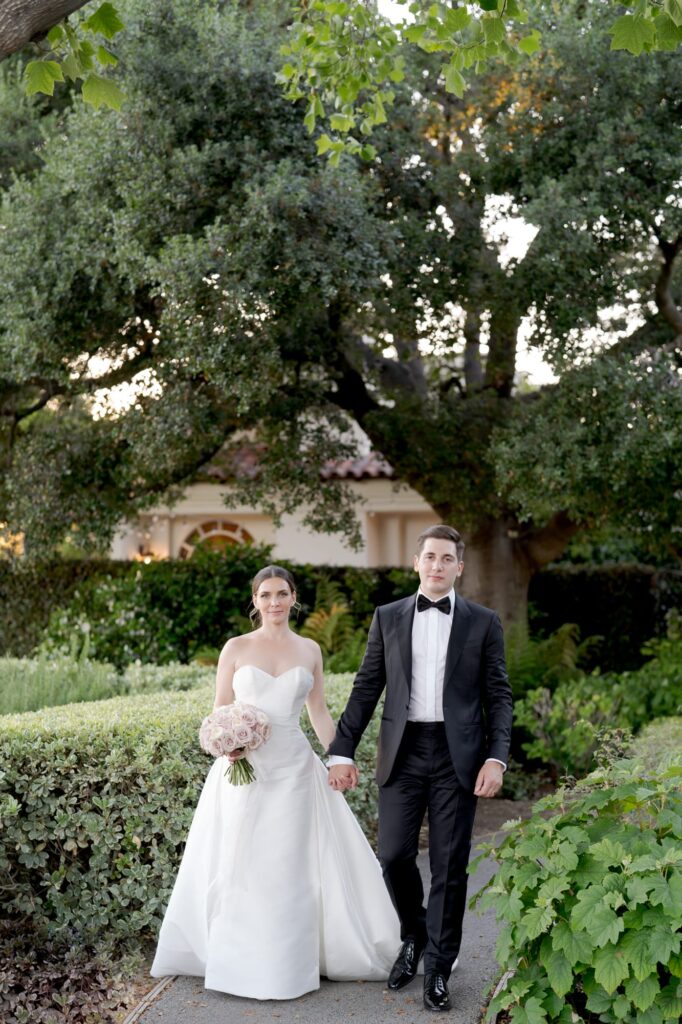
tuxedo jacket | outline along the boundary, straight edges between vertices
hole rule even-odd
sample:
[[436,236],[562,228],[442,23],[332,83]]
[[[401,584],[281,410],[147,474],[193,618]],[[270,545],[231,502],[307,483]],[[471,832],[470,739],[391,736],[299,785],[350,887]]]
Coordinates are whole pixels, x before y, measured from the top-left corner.
[[[506,670],[502,627],[497,613],[466,600],[457,594],[446,659],[443,690],[443,706],[445,730],[454,769],[461,786],[473,791],[478,771],[486,758],[495,758],[506,763],[508,759],[512,719],[512,696]],[[367,648],[334,739],[329,748],[329,754],[354,758],[355,750],[384,690],[386,694],[379,734],[376,775],[379,786],[389,781],[407,722],[412,676],[412,629],[417,600],[414,595],[376,609],[369,632]],[[443,614],[437,611],[420,614]]]

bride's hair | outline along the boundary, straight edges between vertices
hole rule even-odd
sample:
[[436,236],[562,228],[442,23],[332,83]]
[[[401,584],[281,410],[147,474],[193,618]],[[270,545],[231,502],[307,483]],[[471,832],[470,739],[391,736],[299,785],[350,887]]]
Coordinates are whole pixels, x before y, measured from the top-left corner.
[[[251,582],[252,594],[252,602],[260,586],[266,579],[277,578],[283,579],[289,586],[293,595],[296,591],[296,585],[292,575],[286,568],[276,565],[269,565],[260,570],[254,577]],[[253,628],[255,628],[261,624],[261,617],[259,612],[254,606],[249,613]],[[297,600],[292,607],[298,612],[301,606]]]

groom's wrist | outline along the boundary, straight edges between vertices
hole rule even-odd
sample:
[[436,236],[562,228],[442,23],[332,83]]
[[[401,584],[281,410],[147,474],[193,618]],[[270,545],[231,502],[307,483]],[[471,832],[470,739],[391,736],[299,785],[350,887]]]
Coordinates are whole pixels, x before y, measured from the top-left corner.
[[501,765],[504,773],[507,769],[507,764],[499,759],[492,757],[486,758],[485,763],[493,762]]
[[327,767],[332,767],[335,765],[339,765],[343,764],[348,765],[354,765],[354,760],[350,758],[340,755],[329,755],[326,762]]

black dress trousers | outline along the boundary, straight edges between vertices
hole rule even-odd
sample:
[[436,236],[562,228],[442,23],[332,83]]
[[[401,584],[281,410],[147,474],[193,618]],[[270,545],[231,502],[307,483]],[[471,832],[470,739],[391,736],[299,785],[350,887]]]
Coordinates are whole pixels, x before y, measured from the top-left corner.
[[[401,922],[401,938],[412,936],[420,943],[425,941],[424,973],[437,971],[448,977],[460,948],[468,878],[467,870],[477,798],[459,784],[452,763],[443,723],[416,723],[408,722],[390,779],[379,790],[379,857],[388,889]],[[424,908],[424,889],[417,862],[420,827],[427,812],[429,828],[429,855],[432,878],[428,904]]]

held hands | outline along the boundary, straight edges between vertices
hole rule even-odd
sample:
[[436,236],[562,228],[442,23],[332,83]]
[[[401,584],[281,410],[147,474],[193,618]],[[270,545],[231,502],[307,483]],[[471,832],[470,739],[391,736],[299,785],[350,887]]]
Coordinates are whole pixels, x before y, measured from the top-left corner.
[[503,768],[501,764],[495,761],[488,761],[482,766],[478,774],[474,791],[474,795],[486,798],[492,798],[499,792],[502,787],[503,781]]
[[342,792],[348,789],[352,789],[356,788],[358,780],[358,772],[357,767],[353,764],[338,764],[329,768],[328,773],[328,784],[335,790]]

